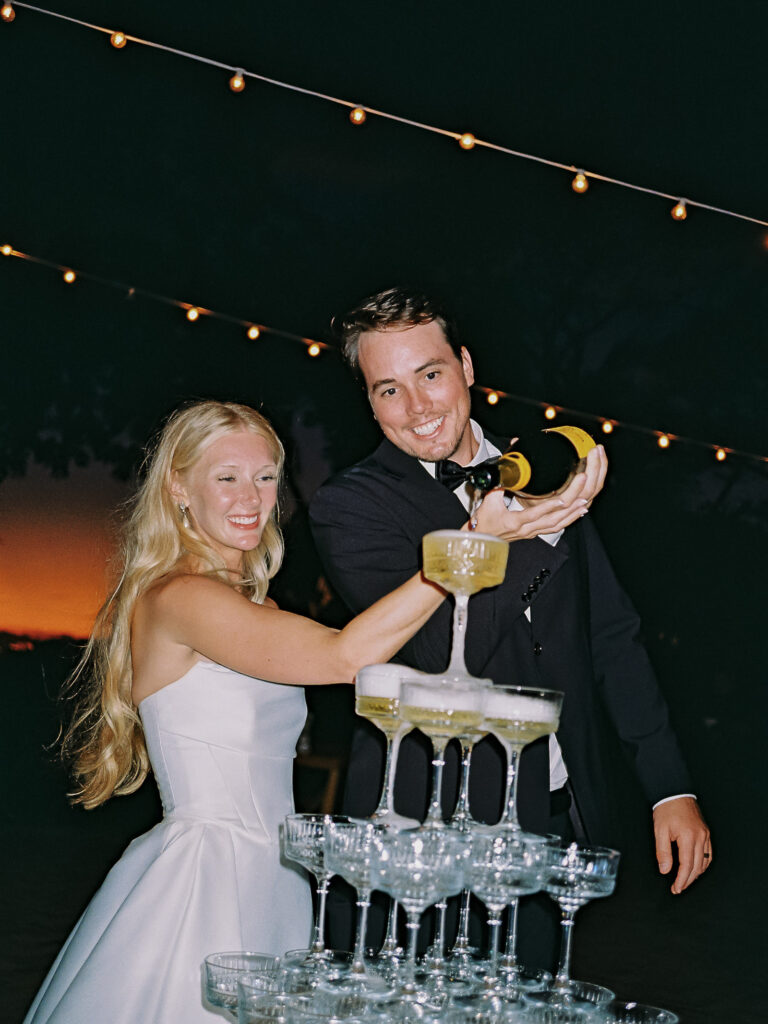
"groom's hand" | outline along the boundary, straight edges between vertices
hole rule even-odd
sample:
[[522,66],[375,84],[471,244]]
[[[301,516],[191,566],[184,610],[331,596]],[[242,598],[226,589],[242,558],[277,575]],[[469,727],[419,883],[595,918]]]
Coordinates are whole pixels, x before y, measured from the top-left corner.
[[587,513],[592,501],[602,488],[607,471],[607,458],[603,447],[599,444],[587,454],[585,470],[577,473],[568,485],[560,494],[550,498],[533,499],[518,497],[518,501],[524,506],[521,510],[510,510],[507,506],[503,490],[497,489],[488,493],[476,513],[477,530],[492,534],[508,541],[533,538],[541,534],[557,532]]

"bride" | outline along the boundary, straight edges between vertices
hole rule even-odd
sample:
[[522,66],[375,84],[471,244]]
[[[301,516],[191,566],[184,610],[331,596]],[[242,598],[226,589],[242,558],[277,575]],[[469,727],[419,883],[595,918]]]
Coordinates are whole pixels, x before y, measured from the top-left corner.
[[269,580],[280,567],[283,548],[277,521],[277,499],[284,454],[278,437],[263,416],[243,405],[204,401],[176,411],[158,437],[123,536],[123,571],[118,585],[102,609],[73,680],[77,709],[64,738],[64,751],[71,759],[77,784],[72,799],[90,809],[139,787],[151,769],[161,794],[163,821],[130,844],[72,931],[29,1011],[24,1023],[191,1024],[215,1019],[202,997],[200,963],[210,951],[247,949],[276,954],[307,943],[310,929],[310,892],[304,877],[280,861],[277,826],[292,809],[292,759],[305,716],[303,685],[350,682],[363,664],[387,661],[427,620],[443,599],[443,592],[416,576],[337,631],[281,610],[266,596]]

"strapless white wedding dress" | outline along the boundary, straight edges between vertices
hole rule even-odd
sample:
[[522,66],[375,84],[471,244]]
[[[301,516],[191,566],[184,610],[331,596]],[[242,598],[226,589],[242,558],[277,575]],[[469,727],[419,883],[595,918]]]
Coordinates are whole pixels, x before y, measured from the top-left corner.
[[127,847],[71,933],[30,1009],[24,1024],[202,1024],[223,1019],[204,1005],[201,962],[212,951],[247,950],[276,954],[308,945],[311,931],[311,897],[308,883],[300,868],[281,861],[277,827],[292,808],[292,761],[306,714],[303,688],[256,680],[203,660],[185,675],[142,701],[139,708],[153,770],[163,804],[164,820]]

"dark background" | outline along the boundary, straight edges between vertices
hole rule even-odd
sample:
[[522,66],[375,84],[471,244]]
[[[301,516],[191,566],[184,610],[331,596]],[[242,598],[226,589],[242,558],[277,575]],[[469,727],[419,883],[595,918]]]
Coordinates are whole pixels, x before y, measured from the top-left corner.
[[[13,25],[0,24],[2,183],[0,190],[0,242],[63,265],[307,337],[330,341],[330,316],[365,294],[402,281],[436,292],[455,310],[481,385],[765,456],[768,229],[693,208],[682,225],[669,218],[670,202],[594,181],[586,195],[574,196],[569,173],[479,149],[464,153],[452,140],[375,118],[353,129],[343,108],[250,80],[240,96],[227,89],[229,73],[133,44],[114,51],[106,36],[19,8]],[[349,3],[102,3],[49,1],[52,9],[289,82],[590,170],[768,220],[765,58],[768,7],[760,0],[647,3]],[[764,670],[758,655],[766,564],[766,464],[737,456],[717,465],[709,448],[680,443],[661,453],[648,435],[619,427],[607,441],[612,476],[592,514],[636,603],[715,836],[716,863],[691,892],[674,900],[650,873],[634,893],[584,911],[581,975],[613,983],[620,994],[677,1008],[688,1024],[759,1021],[757,909],[765,893],[758,848],[765,843]],[[11,258],[0,260],[0,475],[23,473],[32,459],[61,475],[71,464],[96,462],[124,478],[134,473],[143,443],[170,409],[193,395],[239,399],[264,408],[288,443],[291,478],[289,556],[281,587],[286,603],[318,610],[317,567],[304,530],[303,505],[324,475],[370,451],[377,437],[364,401],[332,351],[310,360],[303,345],[268,333],[249,343],[240,327],[205,317],[191,326],[178,309],[83,280],[67,287],[57,272]],[[38,644],[35,650],[0,655],[0,684],[9,701],[2,727],[8,765],[3,850],[8,977],[7,1020],[17,1021],[69,927],[119,851],[157,812],[150,790],[88,814],[65,808],[64,778],[41,747],[56,735],[55,695],[72,656],[66,647]],[[543,423],[538,407],[505,400],[492,410],[479,400],[479,418],[498,433],[518,433]],[[321,707],[313,725],[317,749],[334,748],[342,739]],[[650,859],[645,814],[628,785],[640,861]]]

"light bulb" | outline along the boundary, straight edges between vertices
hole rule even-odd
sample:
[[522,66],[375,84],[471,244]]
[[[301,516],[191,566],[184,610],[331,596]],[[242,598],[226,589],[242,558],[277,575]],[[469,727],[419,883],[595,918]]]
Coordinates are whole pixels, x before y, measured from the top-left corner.
[[75,272],[71,270],[66,270],[63,275],[63,279],[66,283],[71,284],[76,280],[76,276]]
[[578,193],[583,193],[588,189],[589,183],[586,175],[582,172],[578,172],[573,179],[571,183],[572,190]]
[[0,9],[0,16],[5,22],[10,23],[14,20],[16,15],[15,11],[10,3],[5,3]]
[[727,456],[726,450],[721,447],[718,447],[715,453],[715,457],[717,461],[724,461]]
[[1,251],[3,255],[8,256],[12,254],[13,250],[11,245],[5,244],[0,251]]
[[247,331],[247,337],[251,340],[256,340],[260,335],[260,331],[259,327],[255,325],[251,325]]
[[687,217],[687,213],[686,204],[682,199],[671,209],[671,214],[672,218],[679,221],[684,221]]
[[546,419],[550,420],[554,419],[557,413],[556,409],[552,406],[548,406],[545,410],[544,414]]
[[670,443],[670,438],[666,434],[662,434],[658,436],[657,443],[660,448],[665,449],[669,447]]
[[124,33],[119,31],[116,31],[111,34],[110,41],[112,46],[116,48],[122,48],[127,44],[127,39]]
[[315,342],[311,343],[307,349],[309,356],[314,357],[318,357],[321,351],[321,348],[319,344]]
[[245,80],[243,71],[239,70],[229,79],[229,87],[233,92],[238,93],[243,91],[245,87]]
[[365,122],[367,115],[365,110],[362,107],[358,106],[350,110],[349,117],[350,122],[355,125],[360,125]]
[[498,404],[500,396],[497,391],[489,391],[486,397],[487,404],[493,405]]
[[463,133],[458,140],[461,148],[465,150],[470,150],[475,147],[476,141],[475,136],[471,133]]
[[191,322],[195,321],[200,317],[200,312],[198,308],[193,306],[188,308],[186,314],[187,319]]
[[612,421],[608,420],[604,420],[601,426],[602,430],[605,434],[609,434],[613,432],[614,428]]

